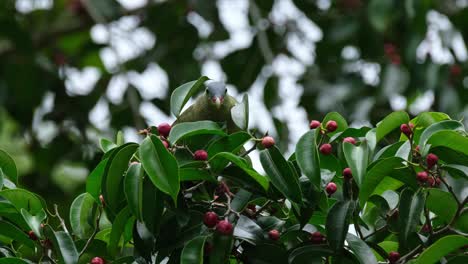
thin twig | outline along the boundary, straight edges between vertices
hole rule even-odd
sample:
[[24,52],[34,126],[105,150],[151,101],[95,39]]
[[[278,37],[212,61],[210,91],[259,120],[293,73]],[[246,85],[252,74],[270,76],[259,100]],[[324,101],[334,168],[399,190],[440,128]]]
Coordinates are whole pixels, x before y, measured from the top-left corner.
[[256,149],[257,145],[257,144],[255,141],[254,144],[251,148],[240,155],[240,157],[244,157],[246,156]]
[[227,193],[225,193],[225,196],[227,200],[227,210],[225,214],[224,215],[225,218],[229,213],[233,213],[238,217],[240,217],[240,213],[235,211],[231,208],[231,198],[229,194]]
[[387,225],[385,225],[377,229],[373,232],[363,237],[362,240],[365,240],[372,236],[373,236],[378,233],[386,229],[387,227]]
[[94,239],[97,234],[99,230],[99,226],[100,220],[102,213],[102,209],[103,208],[99,207],[99,212],[98,216],[96,220],[96,226],[93,233],[87,241],[82,250],[80,251],[79,256],[81,257],[89,246]]
[[258,216],[262,211],[266,209],[266,207],[273,201],[269,200],[264,203],[266,204],[264,204],[255,212],[254,217]]
[[65,232],[68,234],[69,234],[69,232],[66,226],[65,221],[61,217],[58,211],[58,207],[57,204],[54,204],[55,213],[55,217],[59,218],[60,224]]
[[185,190],[184,189],[184,193],[192,192],[193,191],[197,189],[205,183],[205,181],[201,181],[201,182]]
[[449,185],[448,184],[443,177],[439,177],[442,182],[446,187],[448,190],[452,195],[456,201],[459,207],[463,205],[462,204],[458,199],[451,186]]

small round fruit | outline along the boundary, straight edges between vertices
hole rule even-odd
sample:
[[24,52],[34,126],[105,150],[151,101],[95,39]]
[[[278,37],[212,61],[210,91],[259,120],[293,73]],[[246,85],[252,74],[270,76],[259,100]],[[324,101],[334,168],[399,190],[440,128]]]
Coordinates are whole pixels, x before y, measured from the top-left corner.
[[417,180],[422,183],[426,182],[428,180],[428,176],[427,172],[423,171],[419,172],[418,172],[416,176]]
[[91,260],[91,264],[104,264],[106,263],[105,260],[100,257],[95,257]]
[[315,232],[310,235],[310,240],[313,242],[311,243],[317,244],[322,243],[324,238],[322,234],[318,231]]
[[435,181],[434,177],[430,176],[429,178],[428,176],[427,182],[428,186],[433,187],[435,186]]
[[326,128],[327,132],[332,132],[336,131],[337,127],[338,129],[338,124],[335,122],[337,121],[331,120],[326,123]]
[[202,161],[206,161],[208,158],[208,153],[204,150],[199,150],[195,151],[194,155],[194,159],[197,160]]
[[29,238],[32,240],[36,241],[38,238],[35,233],[34,233],[31,229],[28,233]]
[[328,195],[331,195],[335,193],[337,189],[337,185],[335,183],[331,182],[329,183],[328,183],[326,187],[326,191]]
[[331,144],[326,143],[326,144],[321,145],[319,149],[322,154],[327,155],[331,154],[332,152],[332,148]]
[[428,224],[427,224],[423,225],[423,226],[421,230],[421,231],[425,233],[429,233],[431,230],[431,226]]
[[269,238],[274,241],[275,241],[279,240],[280,236],[280,234],[278,230],[274,229],[272,230],[270,230],[268,234]]
[[412,131],[409,125],[407,124],[402,124],[400,127],[400,131],[404,134],[409,138],[412,134]]
[[394,263],[398,261],[400,258],[400,253],[393,251],[389,253],[388,258],[388,259],[390,263]]
[[171,125],[167,123],[163,123],[158,126],[158,131],[159,135],[163,136],[164,137],[168,137],[171,130]]
[[216,226],[216,231],[221,234],[224,235],[231,235],[233,231],[233,226],[230,222],[226,220],[221,220],[223,221],[219,221]]
[[320,122],[316,120],[312,120],[310,123],[310,129],[315,129],[321,126],[321,122]]
[[162,140],[162,142],[165,148],[168,149],[169,148],[169,144],[166,140]]
[[351,179],[352,177],[352,172],[350,168],[345,168],[343,171],[343,175],[345,179]]
[[263,138],[261,144],[262,142],[262,144],[264,148],[270,148],[275,145],[275,141],[273,137],[269,136],[267,136]]
[[346,142],[350,143],[354,145],[356,144],[356,142],[355,138],[351,137],[347,137],[343,139],[343,143]]
[[430,169],[436,165],[438,161],[438,156],[434,154],[431,153],[426,156],[426,161],[428,169]]
[[211,228],[215,227],[218,222],[218,215],[214,212],[206,212],[204,216],[203,222],[207,227]]

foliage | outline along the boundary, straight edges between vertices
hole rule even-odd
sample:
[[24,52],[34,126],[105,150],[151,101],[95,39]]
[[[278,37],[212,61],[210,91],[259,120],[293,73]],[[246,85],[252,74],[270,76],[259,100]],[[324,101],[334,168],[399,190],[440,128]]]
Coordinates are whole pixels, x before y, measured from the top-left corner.
[[[462,263],[467,261],[463,251],[468,243],[466,224],[466,211],[468,180],[468,136],[463,124],[446,116],[443,121],[436,119],[441,113],[425,112],[412,119],[404,112],[393,112],[374,127],[356,129],[347,127],[346,120],[336,112],[328,114],[321,126],[305,133],[297,143],[295,153],[286,158],[272,141],[261,141],[264,136],[248,130],[227,134],[223,125],[207,121],[176,124],[166,139],[153,128],[145,130],[146,138],[140,143],[108,142],[103,149],[104,154],[100,163],[87,179],[87,191],[77,197],[71,206],[69,218],[65,220],[59,214],[56,206],[52,214],[41,197],[17,186],[17,167],[5,151],[0,157],[0,254],[6,258],[0,259],[0,263],[24,263],[28,259],[33,262],[52,263],[89,263],[92,258],[99,257],[113,263],[159,263],[165,259],[170,263],[327,263],[376,263],[380,261],[426,263]],[[265,175],[253,168],[248,155],[255,148],[260,149],[260,157]],[[318,149],[328,142],[334,150],[326,155]],[[337,120],[338,129],[328,132],[326,122]],[[401,124],[410,126],[410,133],[399,133]],[[248,150],[241,148],[248,141],[254,142],[253,148]],[[353,177],[343,175],[343,169],[350,167]],[[357,143],[343,142],[344,137],[353,137]],[[192,154],[206,149],[208,155]],[[59,226],[53,225],[53,219],[59,219]]]

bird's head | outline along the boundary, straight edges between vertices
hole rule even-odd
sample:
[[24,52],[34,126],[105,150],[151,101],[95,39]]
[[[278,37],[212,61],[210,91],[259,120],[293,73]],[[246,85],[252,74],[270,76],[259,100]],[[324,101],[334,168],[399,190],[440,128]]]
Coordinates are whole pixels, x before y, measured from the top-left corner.
[[223,103],[227,90],[226,86],[224,82],[216,81],[208,81],[205,83],[206,87],[206,91],[205,93],[210,104],[214,105],[215,107],[219,109]]

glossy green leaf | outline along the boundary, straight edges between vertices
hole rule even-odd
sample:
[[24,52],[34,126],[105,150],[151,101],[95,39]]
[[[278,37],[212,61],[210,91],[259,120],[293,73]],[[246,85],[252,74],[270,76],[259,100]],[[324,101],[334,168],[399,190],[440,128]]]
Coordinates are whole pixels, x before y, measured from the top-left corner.
[[238,104],[231,108],[231,116],[233,121],[236,125],[238,127],[242,130],[246,130],[248,129],[249,119],[249,103],[248,96],[249,95],[245,94],[241,103]]
[[183,264],[203,264],[204,247],[206,239],[206,236],[199,236],[187,242],[187,243],[182,251],[181,255],[181,259],[180,263]]
[[462,153],[467,156],[468,156],[468,138],[455,131],[440,131],[438,132],[433,134],[429,139],[427,143],[429,144],[433,147],[441,146],[449,148]]
[[296,151],[295,151],[297,163],[299,166],[303,174],[309,178],[310,182],[314,184],[316,188],[321,189],[321,179],[320,162],[318,150],[316,142],[316,134],[317,134],[315,130],[312,130],[305,133],[299,140],[296,146]]
[[0,258],[0,264],[31,264],[31,262],[29,262],[23,259],[11,257],[6,257],[8,258]]
[[409,160],[409,157],[411,153],[411,146],[410,141],[407,140],[403,145],[401,145],[397,152],[395,154],[396,157],[399,157],[403,159],[404,160]]
[[399,227],[400,231],[399,236],[399,241],[403,248],[407,248],[407,243],[411,233],[416,231],[416,229],[419,223],[421,214],[424,208],[425,198],[423,192],[419,191],[415,193],[408,189],[403,190],[400,197],[399,214]]
[[228,263],[229,255],[231,254],[231,250],[233,245],[233,237],[231,236],[222,235],[216,232],[215,232],[213,236],[213,245],[215,245],[212,252],[210,253],[209,258],[209,263]]
[[455,177],[460,176],[466,178],[468,178],[468,166],[466,166],[455,164],[445,164],[441,166],[443,167],[442,168],[448,171],[449,171],[450,175]]
[[[395,10],[393,9],[394,3],[392,0],[373,0],[369,2],[367,10],[368,12],[368,18],[370,23],[376,30],[380,32],[384,32],[390,24]],[[397,93],[392,89],[386,89],[390,92]],[[397,78],[399,77],[394,77]]]
[[377,259],[369,246],[362,240],[358,237],[350,233],[348,233],[346,237],[346,240],[350,249],[355,255],[359,261],[359,263],[366,264],[370,264],[377,263]]
[[337,201],[332,207],[329,211],[326,221],[327,240],[328,240],[331,248],[336,252],[342,251],[343,244],[347,234],[348,230],[349,222],[349,218],[351,214],[352,209],[352,205],[351,201]]
[[436,123],[435,123],[426,128],[422,133],[419,139],[419,145],[425,152],[421,154],[426,155],[428,150],[426,150],[425,146],[433,134],[443,131],[464,131],[464,127],[462,123],[458,121],[452,120],[445,120],[447,121],[443,121]]
[[216,162],[221,159],[223,159],[227,160],[231,162],[240,168],[250,176],[266,190],[268,190],[269,184],[268,179],[265,177],[256,172],[245,160],[246,159],[240,158],[240,157],[228,152],[221,152],[212,157],[209,162],[211,163],[212,161]]
[[131,212],[128,207],[126,207],[120,211],[117,215],[112,225],[112,232],[111,230],[108,246],[108,250],[111,255],[115,255],[118,253],[118,249],[119,243],[124,232],[125,226],[130,219],[132,217]]
[[288,253],[284,247],[277,244],[268,244],[259,244],[251,247],[247,247],[244,251],[243,254],[250,263],[267,264],[281,264],[288,263]]
[[18,211],[22,208],[34,215],[40,213],[44,206],[45,208],[45,203],[35,194],[23,189],[6,189],[1,191],[0,192],[0,196],[1,196],[8,200],[16,207]]
[[27,211],[21,207],[20,212],[23,217],[23,218],[30,228],[36,235],[38,237],[42,238],[41,225],[42,222],[47,218],[46,214],[44,210],[41,210],[38,214],[34,215],[32,215]]
[[93,170],[88,177],[86,181],[86,191],[97,201],[99,201],[99,196],[101,192],[101,189],[102,179],[105,169],[107,165],[108,159],[104,159],[99,162],[99,163]]
[[118,146],[113,142],[112,141],[105,138],[101,138],[100,141],[100,146],[104,153],[107,152],[112,149]]
[[374,162],[378,160],[379,159],[383,159],[395,156],[396,153],[405,142],[401,141],[390,145],[388,145],[379,150],[374,156],[372,161]]
[[447,223],[450,223],[456,213],[458,205],[456,201],[450,193],[439,189],[434,189],[432,188],[428,190],[428,195],[426,199],[426,205],[429,210],[438,216],[442,219]]
[[403,111],[398,111],[392,113],[385,117],[382,121],[377,124],[376,128],[376,132],[377,142],[381,140],[387,135],[394,130],[399,128],[401,124],[405,124],[409,122],[409,117],[407,113]]
[[256,244],[262,241],[263,239],[263,231],[261,227],[254,221],[247,217],[243,215],[241,215],[236,224],[234,231],[234,235],[235,237],[240,239],[249,241],[254,244]]
[[70,220],[70,224],[74,235],[82,239],[88,238],[93,232],[95,228],[95,222],[96,214],[95,207],[97,204],[93,197],[89,193],[84,193],[75,198],[75,199],[70,207],[70,214],[69,216]]
[[15,162],[14,161],[8,153],[2,150],[0,150],[0,169],[2,169],[4,175],[14,183],[17,184],[18,180],[18,174]]
[[35,245],[34,243],[25,232],[20,229],[14,225],[6,221],[2,220],[0,220],[0,233],[1,235],[10,239],[14,241],[20,242],[22,244],[32,249],[36,246]]
[[263,167],[270,181],[285,197],[294,202],[301,204],[302,202],[302,195],[300,186],[295,172],[288,162],[284,158],[281,154],[278,148],[275,145],[274,147],[260,151],[260,160]]
[[184,168],[179,170],[180,180],[181,181],[200,181],[204,180],[206,181],[217,182],[217,180],[207,169],[201,168]]
[[323,118],[322,122],[323,126],[325,126],[327,122],[333,120],[336,122],[337,122],[338,127],[336,131],[329,133],[326,134],[331,137],[332,137],[336,134],[346,130],[348,127],[347,121],[346,120],[342,115],[337,112],[330,112]]
[[54,231],[48,226],[44,227],[45,234],[51,241],[52,245],[54,248],[60,264],[76,264],[79,258],[79,254],[73,241],[69,234],[63,231]]
[[4,180],[5,177],[3,172],[1,168],[0,169],[0,190],[3,188]]
[[[246,142],[251,139],[251,135],[245,132],[241,131],[242,132],[237,132],[221,138],[217,140],[210,144],[207,149],[208,157],[214,157],[217,153],[224,152],[238,153]],[[230,161],[224,160],[215,160],[210,162],[210,166],[213,171],[221,171]]]
[[460,235],[448,235],[438,240],[433,244],[423,251],[416,260],[416,263],[422,263],[426,264],[438,263],[440,259],[448,254],[453,251],[464,246],[468,245],[468,238]]
[[308,245],[300,247],[299,247],[293,250],[289,255],[288,259],[290,264],[294,264],[311,263],[313,264],[318,263],[322,263],[322,258],[320,257],[325,257],[329,256],[333,254],[333,251],[331,250],[327,247],[312,245]]
[[205,81],[210,78],[203,76],[198,79],[199,80],[188,82],[182,85],[175,89],[171,95],[170,103],[171,107],[171,112],[177,117],[179,116],[184,106],[192,96],[198,92],[200,88],[202,88]]
[[364,180],[369,159],[369,150],[366,142],[361,143],[358,147],[350,143],[345,142],[343,145],[343,152],[349,167],[350,167],[352,172],[353,178],[360,188]]
[[[177,197],[180,187],[180,181],[177,161],[171,153],[165,148],[160,139],[153,135],[151,135],[142,142],[140,146],[140,158],[144,169],[155,186],[163,192],[170,195],[174,201],[176,205]],[[175,126],[171,132],[171,134],[174,130]]]
[[180,140],[191,136],[207,134],[215,135],[219,135],[223,136],[226,135],[225,133],[217,123],[212,121],[197,121],[195,122],[186,122],[174,125],[171,130],[168,139],[171,144],[176,144]]
[[334,142],[339,139],[343,139],[347,137],[351,137],[356,138],[364,137],[371,128],[367,127],[355,128],[348,127],[347,129],[341,132],[335,134],[331,137],[330,138],[329,143]]
[[124,183],[124,193],[127,200],[128,206],[132,212],[135,217],[139,220],[141,220],[142,203],[143,185],[143,174],[144,170],[142,168],[141,163],[135,163],[130,165],[125,176]]

